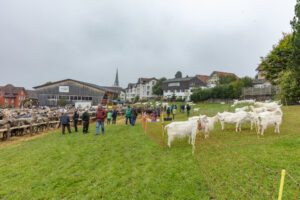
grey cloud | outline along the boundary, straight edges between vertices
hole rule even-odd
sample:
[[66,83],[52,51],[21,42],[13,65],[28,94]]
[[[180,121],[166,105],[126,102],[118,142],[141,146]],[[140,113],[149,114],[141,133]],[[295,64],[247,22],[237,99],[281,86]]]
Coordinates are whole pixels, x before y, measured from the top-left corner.
[[155,0],[138,1],[134,0],[113,0],[89,1],[71,0],[65,1],[51,0],[45,1],[29,0],[25,1],[17,0],[2,0],[0,4],[0,67],[1,73],[0,86],[9,83],[28,88],[50,81],[54,81],[66,78],[71,78],[103,85],[112,85],[116,70],[118,66],[121,85],[125,87],[128,82],[135,82],[138,77],[173,77],[176,71],[181,70],[184,75],[209,74],[214,70],[233,72],[240,76],[255,75],[255,68],[259,62],[259,57],[266,55],[271,48],[281,37],[282,32],[291,32],[289,22],[294,14],[294,0],[227,0],[200,1],[192,0],[167,0],[163,1]]

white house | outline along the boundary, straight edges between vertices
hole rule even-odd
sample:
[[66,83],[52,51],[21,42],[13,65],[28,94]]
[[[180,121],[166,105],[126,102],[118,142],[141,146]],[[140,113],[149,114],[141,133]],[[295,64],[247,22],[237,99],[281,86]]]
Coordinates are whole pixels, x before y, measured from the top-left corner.
[[137,83],[129,83],[127,88],[126,89],[126,98],[128,101],[132,101],[136,96],[139,96],[140,99],[147,99],[151,98],[156,97],[156,95],[152,93],[152,89],[158,80],[155,78],[139,78]]
[[206,84],[199,78],[196,75],[195,77],[191,77],[179,78],[169,79],[163,82],[162,89],[163,87],[163,95],[165,99],[169,99],[173,97],[174,95],[176,98],[180,97],[185,100],[189,101],[194,89],[199,88],[206,88]]
[[239,79],[239,77],[233,73],[223,72],[217,71],[213,71],[211,75],[208,77],[206,81],[207,81],[207,87],[212,88],[218,85],[219,84],[220,76],[233,76],[238,79]]

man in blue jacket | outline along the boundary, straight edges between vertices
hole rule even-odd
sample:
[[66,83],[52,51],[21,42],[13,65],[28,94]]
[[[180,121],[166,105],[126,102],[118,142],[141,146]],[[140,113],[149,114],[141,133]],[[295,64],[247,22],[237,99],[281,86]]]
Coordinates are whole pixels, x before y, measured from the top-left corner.
[[64,112],[60,118],[60,123],[62,126],[62,133],[64,136],[65,132],[65,127],[67,127],[69,134],[71,133],[70,126],[70,119],[68,115]]

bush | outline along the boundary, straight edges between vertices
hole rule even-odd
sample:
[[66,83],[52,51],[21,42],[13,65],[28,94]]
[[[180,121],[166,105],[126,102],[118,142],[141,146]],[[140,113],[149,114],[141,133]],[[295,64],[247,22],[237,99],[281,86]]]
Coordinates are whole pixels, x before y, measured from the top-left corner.
[[173,94],[170,100],[174,102],[176,100],[176,96],[173,92]]
[[296,104],[299,102],[300,98],[300,89],[298,83],[297,85],[297,80],[294,73],[291,71],[289,70],[284,72],[279,75],[279,92],[277,97],[285,104]]
[[178,102],[182,102],[182,97],[177,97],[176,100]]
[[136,96],[133,101],[133,103],[137,103],[139,100],[140,99],[139,96]]
[[58,100],[57,103],[58,106],[62,106],[62,107],[67,105],[67,99],[63,98],[62,98]]
[[239,98],[241,94],[242,84],[243,86],[242,81],[239,81],[239,80],[229,84],[223,85],[219,85],[213,88],[205,89],[199,89],[195,90],[191,96],[191,100],[195,102],[204,101],[212,98],[215,99],[228,99]]

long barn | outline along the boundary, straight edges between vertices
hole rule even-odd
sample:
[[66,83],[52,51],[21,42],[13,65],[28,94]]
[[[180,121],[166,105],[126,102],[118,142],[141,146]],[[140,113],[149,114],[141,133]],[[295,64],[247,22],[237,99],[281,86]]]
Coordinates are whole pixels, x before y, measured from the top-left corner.
[[38,86],[34,87],[39,101],[39,105],[44,106],[56,106],[59,99],[66,99],[69,104],[75,104],[75,102],[90,102],[94,105],[105,104],[110,103],[114,94],[118,94],[118,91],[109,88],[104,86],[100,86],[93,84],[85,82],[75,80],[71,79],[67,79],[55,82],[51,82]]

